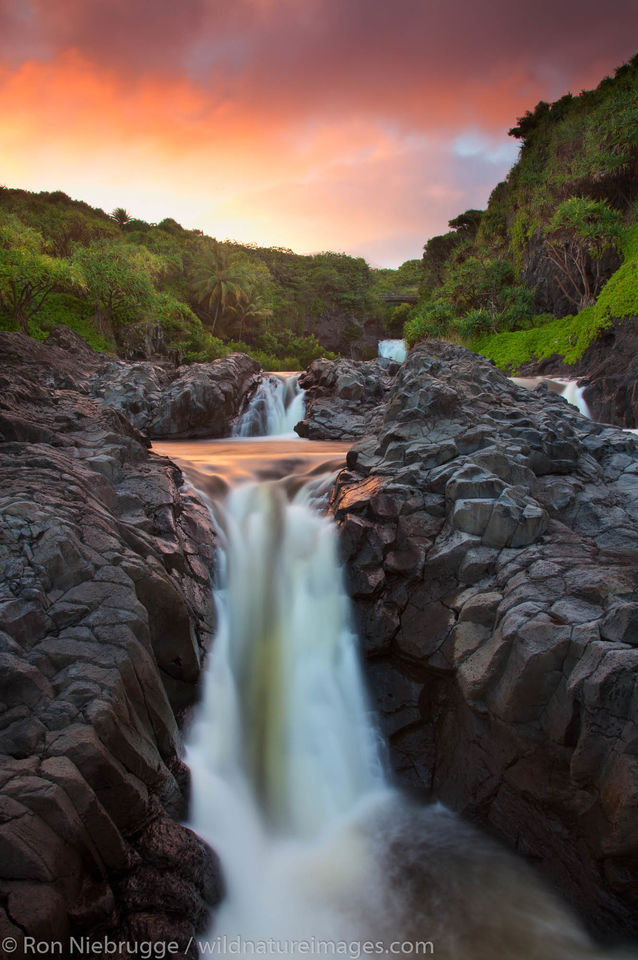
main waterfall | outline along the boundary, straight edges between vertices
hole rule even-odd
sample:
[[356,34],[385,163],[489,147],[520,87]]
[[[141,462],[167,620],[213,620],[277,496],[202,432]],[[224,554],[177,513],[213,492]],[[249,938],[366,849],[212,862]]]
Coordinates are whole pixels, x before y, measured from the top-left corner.
[[525,865],[438,804],[424,806],[405,798],[388,780],[376,725],[365,693],[350,606],[338,561],[336,528],[324,512],[327,492],[347,446],[306,441],[238,439],[157,445],[159,450],[178,459],[193,485],[207,498],[219,536],[216,571],[217,633],[206,667],[203,696],[188,734],[186,758],[192,774],[190,825],[220,856],[226,887],[226,897],[200,940],[200,954],[292,956],[435,955],[443,960],[579,960],[602,956],[571,916]]
[[[308,504],[312,486],[302,488],[290,501],[281,482],[242,485],[231,492],[225,503],[213,506],[222,543],[217,601],[219,624],[200,721],[191,746],[196,758],[200,752],[211,776],[229,775],[244,795],[251,795],[257,804],[262,825],[283,836],[314,836],[383,782],[376,736],[365,697],[347,597],[343,588],[334,527]],[[209,798],[194,793],[195,820],[208,822]],[[207,832],[215,831],[215,823],[207,822]]]
[[[365,692],[350,606],[338,560],[336,527],[319,508],[334,475],[334,461],[318,466],[312,444],[299,440],[300,457],[290,476],[262,483],[244,482],[234,486],[223,500],[209,502],[220,537],[216,595],[218,630],[208,666],[202,704],[189,737],[187,760],[192,772],[191,823],[221,856],[228,895],[208,936],[235,941],[237,937],[286,942],[291,938],[330,937],[349,942],[364,938],[363,921],[353,917],[357,888],[366,889],[376,868],[366,852],[367,843],[351,826],[371,804],[388,795],[379,734]],[[328,457],[334,455],[334,445],[325,445]],[[280,469],[291,470],[289,460]]]

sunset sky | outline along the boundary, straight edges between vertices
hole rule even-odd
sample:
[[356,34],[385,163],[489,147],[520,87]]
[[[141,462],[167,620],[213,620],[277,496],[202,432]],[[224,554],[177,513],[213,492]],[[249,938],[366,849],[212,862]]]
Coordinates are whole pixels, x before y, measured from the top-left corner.
[[0,184],[34,190],[60,190],[107,210],[123,205],[132,215],[154,222],[168,216],[217,237],[290,247],[300,253],[331,249],[365,256],[373,265],[395,265],[421,254],[425,239],[446,229],[447,220],[470,206],[481,207],[517,156],[517,143],[505,133],[518,117],[538,101],[591,87],[638,51],[638,5],[636,0],[552,0],[362,0],[0,0]]

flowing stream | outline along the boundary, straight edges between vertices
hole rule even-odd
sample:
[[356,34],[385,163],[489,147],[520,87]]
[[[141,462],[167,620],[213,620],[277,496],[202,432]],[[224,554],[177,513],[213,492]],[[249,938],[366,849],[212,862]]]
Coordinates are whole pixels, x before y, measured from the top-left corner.
[[[591,413],[584,398],[584,387],[578,385],[578,381],[558,378],[542,377],[512,377],[512,382],[529,389],[533,389],[541,383],[546,383],[549,390],[557,393],[578,409],[583,416],[591,420]],[[407,355],[407,347],[404,339],[386,339],[378,342],[378,356],[403,363]]]
[[[191,826],[220,854],[227,894],[199,945],[202,955],[239,956],[300,956],[431,955],[448,960],[562,960],[600,956],[576,921],[525,865],[439,805],[425,806],[406,799],[390,782],[375,718],[365,691],[351,609],[339,567],[336,528],[326,512],[326,495],[349,445],[298,440],[237,438],[232,440],[160,443],[154,449],[177,460],[211,509],[219,539],[216,573],[217,634],[206,665],[203,698],[189,733],[186,758],[192,772]],[[280,413],[268,412],[264,421],[281,427]],[[280,388],[275,386],[269,397],[279,405]]]

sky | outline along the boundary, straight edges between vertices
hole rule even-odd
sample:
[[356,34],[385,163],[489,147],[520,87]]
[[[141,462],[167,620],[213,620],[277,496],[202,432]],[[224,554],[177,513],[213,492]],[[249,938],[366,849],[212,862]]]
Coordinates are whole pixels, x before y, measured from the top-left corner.
[[58,189],[109,211],[121,205],[132,215],[155,223],[167,216],[219,238],[289,247],[300,253],[334,250],[365,257],[373,266],[393,266],[420,255],[426,239],[447,229],[447,221],[469,207],[484,207],[492,189],[517,158],[518,142],[506,134],[517,118],[538,102],[592,87],[638,51],[638,0],[443,0],[0,0],[0,184],[37,191]]

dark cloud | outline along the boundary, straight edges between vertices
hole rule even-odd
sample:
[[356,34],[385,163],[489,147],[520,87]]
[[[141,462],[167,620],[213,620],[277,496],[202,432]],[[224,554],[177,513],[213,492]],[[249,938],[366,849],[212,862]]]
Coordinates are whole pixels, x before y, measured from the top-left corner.
[[522,4],[514,0],[0,0],[0,141],[4,182],[53,183],[72,193],[81,182],[84,197],[99,205],[110,188],[113,205],[148,204],[140,212],[148,219],[159,219],[170,208],[187,223],[199,214],[203,196],[211,208],[207,221],[191,223],[215,233],[311,249],[326,247],[364,253],[379,263],[419,255],[424,239],[446,228],[447,220],[468,206],[481,206],[514,157],[505,130],[535,102],[590,87],[636,53],[637,0],[543,0]]
[[[36,56],[74,49],[89,60],[124,75],[164,74],[190,77],[215,94],[276,113],[318,113],[336,118],[356,109],[424,128],[433,122],[466,122],[472,115],[500,123],[504,112],[545,92],[549,96],[590,83],[634,53],[638,11],[635,0],[540,0],[526,4],[504,0],[318,0],[63,0],[0,0],[0,25],[7,50]],[[494,83],[501,85],[495,96]]]

